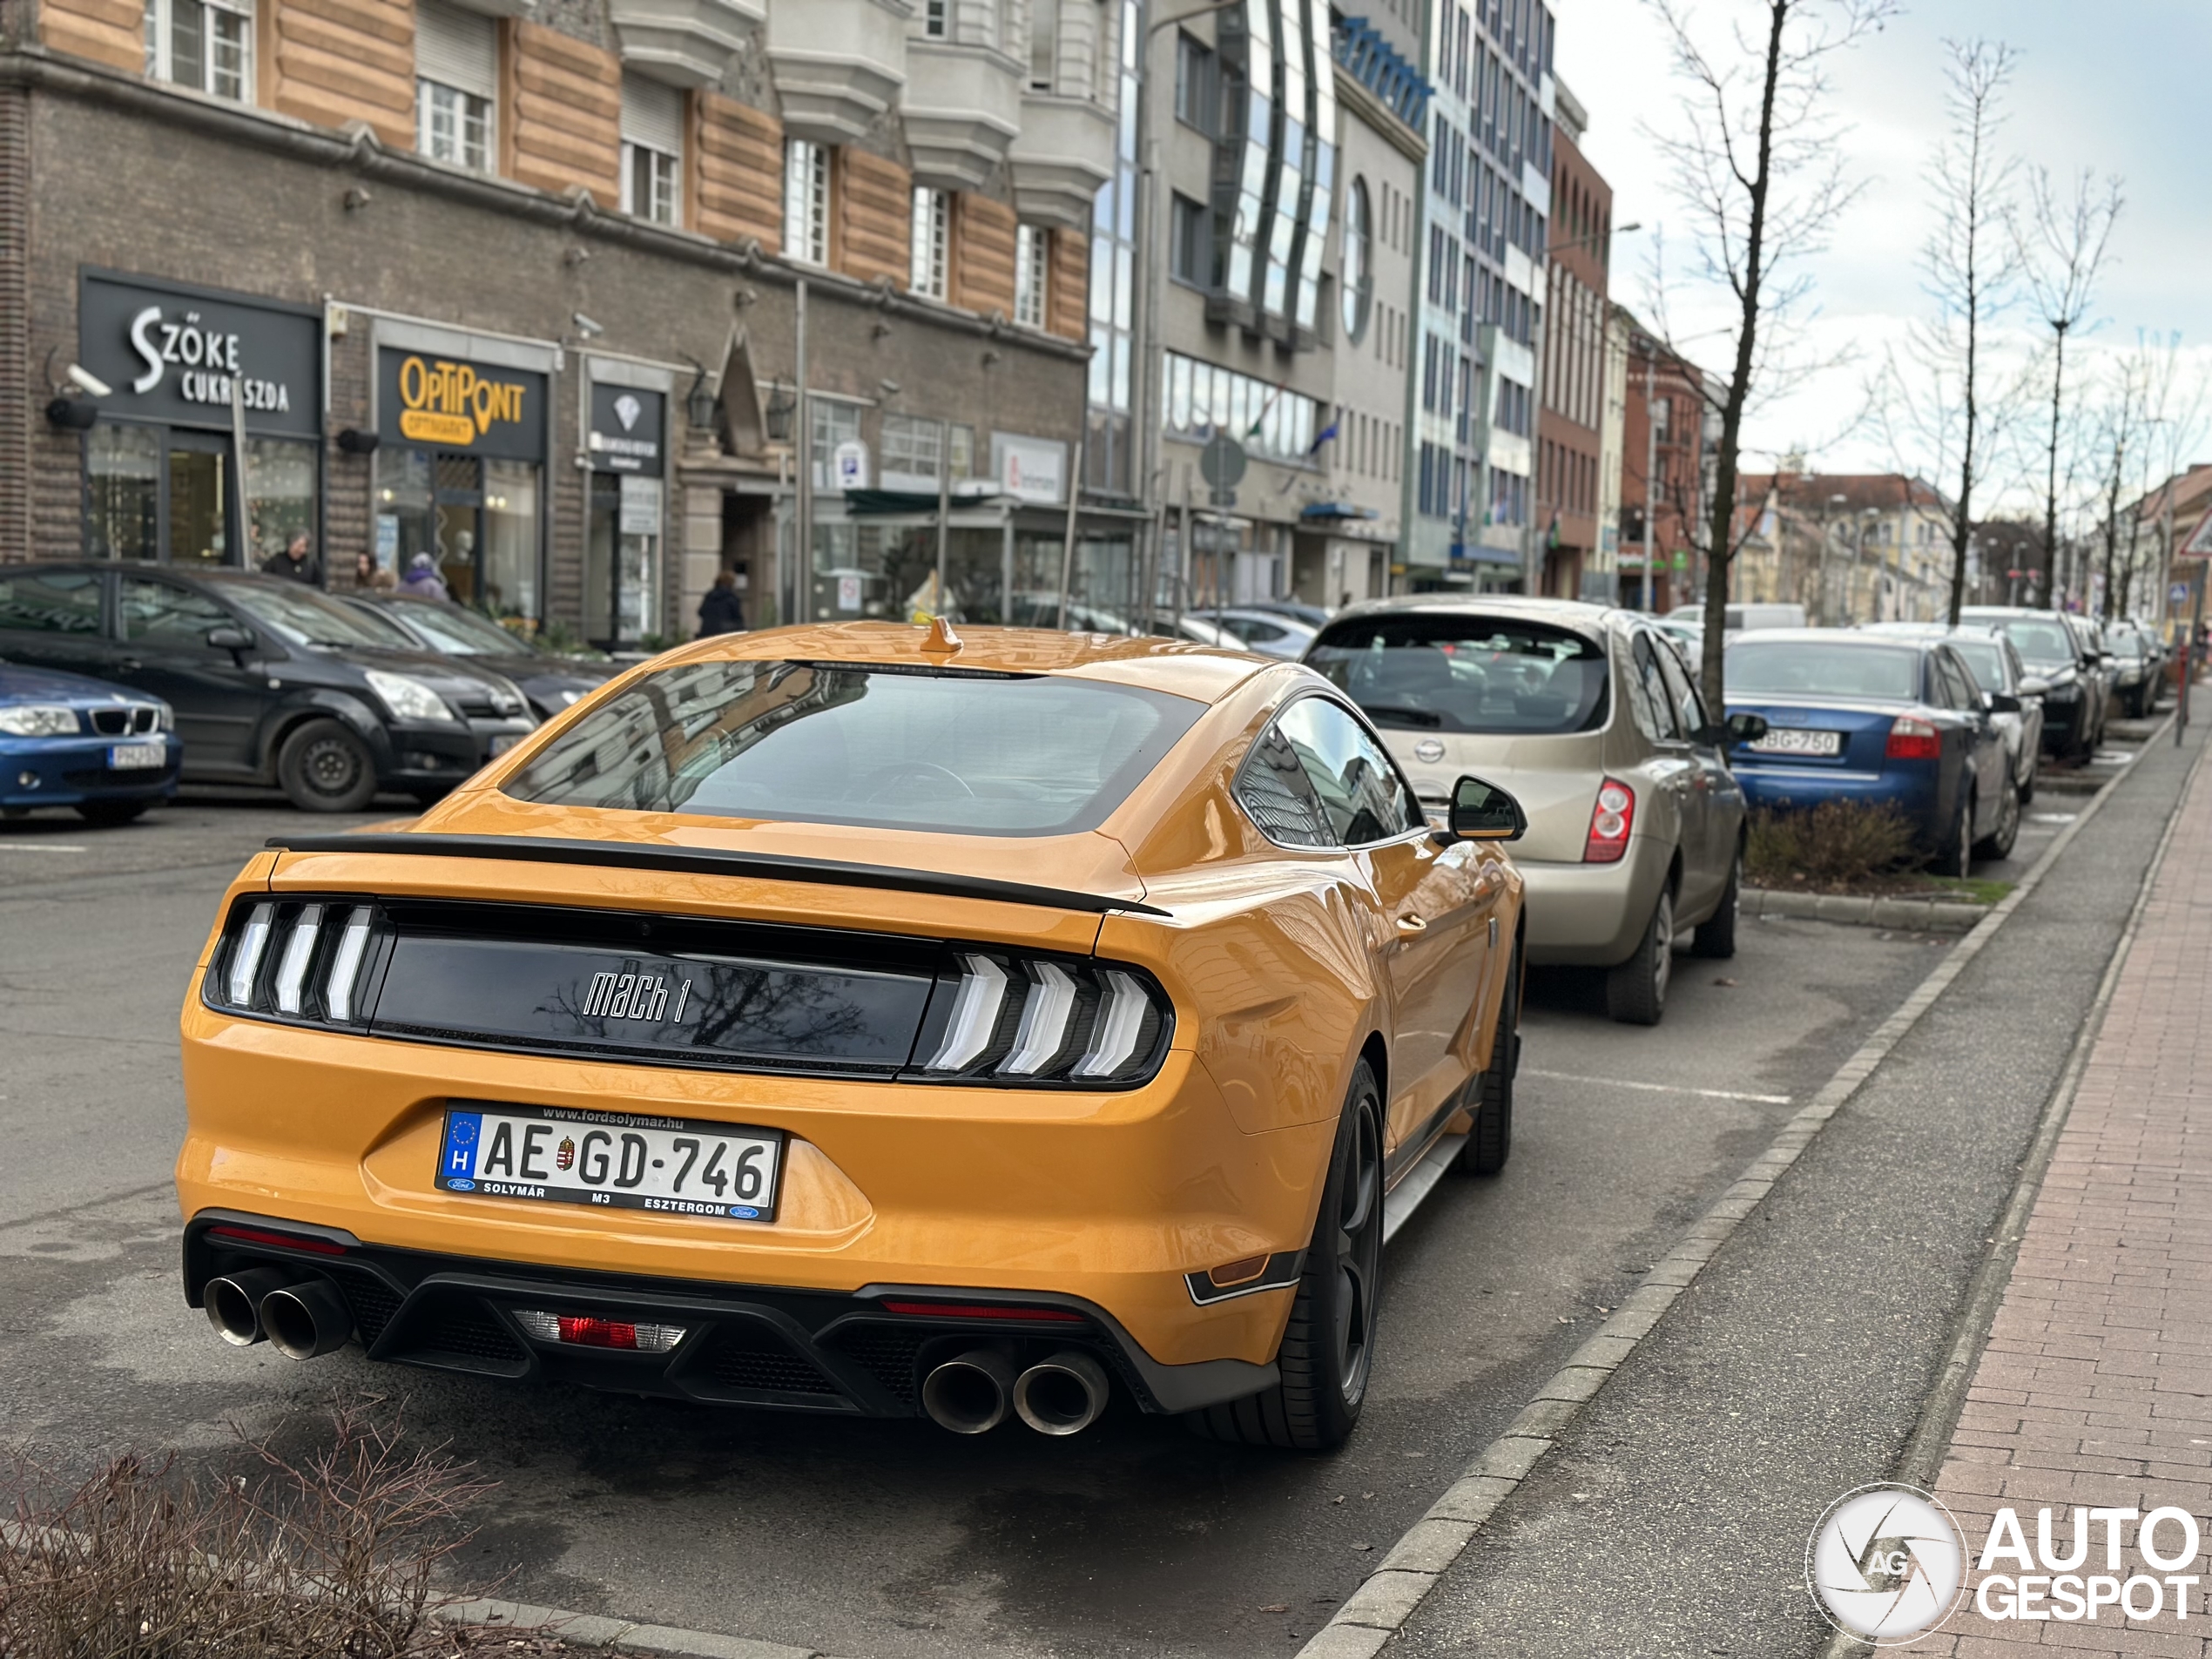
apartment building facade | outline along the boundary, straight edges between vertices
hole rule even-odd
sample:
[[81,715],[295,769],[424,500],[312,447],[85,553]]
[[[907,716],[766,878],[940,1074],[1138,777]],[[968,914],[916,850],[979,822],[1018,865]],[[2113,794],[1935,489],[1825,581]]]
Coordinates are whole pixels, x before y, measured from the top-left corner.
[[1540,0],[1432,0],[1423,67],[1433,89],[1415,375],[1419,395],[1411,465],[1415,488],[1405,562],[1409,586],[1524,590],[1533,585],[1538,356],[1546,321],[1545,269],[1552,208],[1554,17]]
[[1620,446],[1620,542],[1615,569],[1622,604],[1663,613],[1703,598],[1704,526],[1711,467],[1717,442],[1717,415],[1706,373],[1666,345],[1618,303],[1611,307],[1612,325],[1622,339],[1623,402]]
[[1554,597],[1612,600],[1615,583],[1612,539],[1602,536],[1607,392],[1612,192],[1581,152],[1579,142],[1588,125],[1585,110],[1563,83],[1555,85],[1550,231],[1542,337],[1541,390],[1534,478],[1539,592]]
[[[303,530],[322,552],[333,586],[428,556],[455,593],[518,626],[624,648],[688,636],[696,600],[721,568],[738,571],[752,620],[906,615],[919,603],[992,620],[1011,609],[1021,565],[1057,556],[1081,433],[1092,196],[1111,172],[1115,8],[1073,0],[10,0],[0,10],[0,320],[12,333],[0,372],[0,559],[80,552],[152,563],[257,564]],[[935,590],[934,500],[941,469],[957,487],[945,596]]]

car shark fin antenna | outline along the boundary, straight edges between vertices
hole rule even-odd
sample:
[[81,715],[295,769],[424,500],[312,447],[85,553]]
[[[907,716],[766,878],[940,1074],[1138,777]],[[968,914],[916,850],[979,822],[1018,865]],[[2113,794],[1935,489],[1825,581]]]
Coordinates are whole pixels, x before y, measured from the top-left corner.
[[961,651],[964,644],[942,615],[934,616],[921,649],[927,653],[948,655]]

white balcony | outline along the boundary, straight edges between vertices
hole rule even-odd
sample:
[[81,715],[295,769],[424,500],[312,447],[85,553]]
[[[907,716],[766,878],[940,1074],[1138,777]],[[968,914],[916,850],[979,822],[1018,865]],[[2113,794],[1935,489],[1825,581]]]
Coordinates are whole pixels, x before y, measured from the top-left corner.
[[899,100],[907,76],[907,30],[913,10],[907,0],[782,0],[769,10],[766,34],[768,55],[787,135],[834,146],[862,138]]
[[625,69],[682,89],[718,84],[732,57],[742,48],[747,29],[765,21],[764,0],[610,0],[610,13]]
[[1017,212],[1023,220],[1077,230],[1089,229],[1096,191],[1111,177],[1114,160],[1114,126],[1110,114],[1091,100],[1031,91],[1021,99],[1021,126],[1011,148],[1012,179]]
[[983,187],[1005,159],[1020,128],[1022,111],[1018,69],[1013,59],[988,47],[915,37],[907,44],[908,80],[904,99],[903,126],[916,182],[949,190],[975,190]]

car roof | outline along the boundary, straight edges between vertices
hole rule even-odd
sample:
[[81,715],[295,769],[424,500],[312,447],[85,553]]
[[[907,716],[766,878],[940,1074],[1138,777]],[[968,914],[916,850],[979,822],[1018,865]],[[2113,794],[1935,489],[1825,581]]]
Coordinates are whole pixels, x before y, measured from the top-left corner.
[[1863,630],[1809,627],[1745,630],[1728,643],[1730,649],[1744,644],[1816,640],[1858,648],[1931,645],[1942,643],[1939,636],[1870,632]]
[[1163,691],[1210,704],[1218,701],[1253,676],[1296,665],[1243,651],[1154,636],[1130,637],[1046,630],[954,624],[949,631],[960,644],[954,652],[926,651],[931,630],[894,622],[861,621],[792,626],[710,637],[656,659],[660,665],[713,661],[811,660],[1065,675]]
[[1332,629],[1345,621],[1394,614],[1472,615],[1511,616],[1589,631],[1640,617],[1640,614],[1620,608],[1574,600],[1521,595],[1429,593],[1399,596],[1357,603],[1337,612],[1325,626]]

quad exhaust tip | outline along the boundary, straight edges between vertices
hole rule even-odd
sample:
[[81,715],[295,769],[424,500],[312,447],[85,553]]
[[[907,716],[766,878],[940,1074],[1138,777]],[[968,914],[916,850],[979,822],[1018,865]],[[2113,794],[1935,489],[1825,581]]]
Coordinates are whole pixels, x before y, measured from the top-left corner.
[[287,1358],[304,1360],[335,1351],[351,1339],[354,1326],[350,1308],[335,1285],[323,1278],[297,1278],[285,1269],[260,1266],[210,1279],[203,1291],[203,1301],[210,1323],[225,1342],[235,1346],[251,1346],[266,1339]]
[[1055,1437],[1074,1435],[1089,1427],[1103,1413],[1109,1397],[1109,1385],[1104,1371],[1090,1354],[1071,1348],[1056,1352],[1022,1372],[1013,1390],[1013,1406],[1023,1422],[1040,1433]]
[[1010,1358],[1000,1350],[980,1347],[961,1353],[930,1370],[922,1385],[922,1405],[932,1420],[950,1432],[970,1435],[985,1433],[1006,1420],[1015,1379]]

